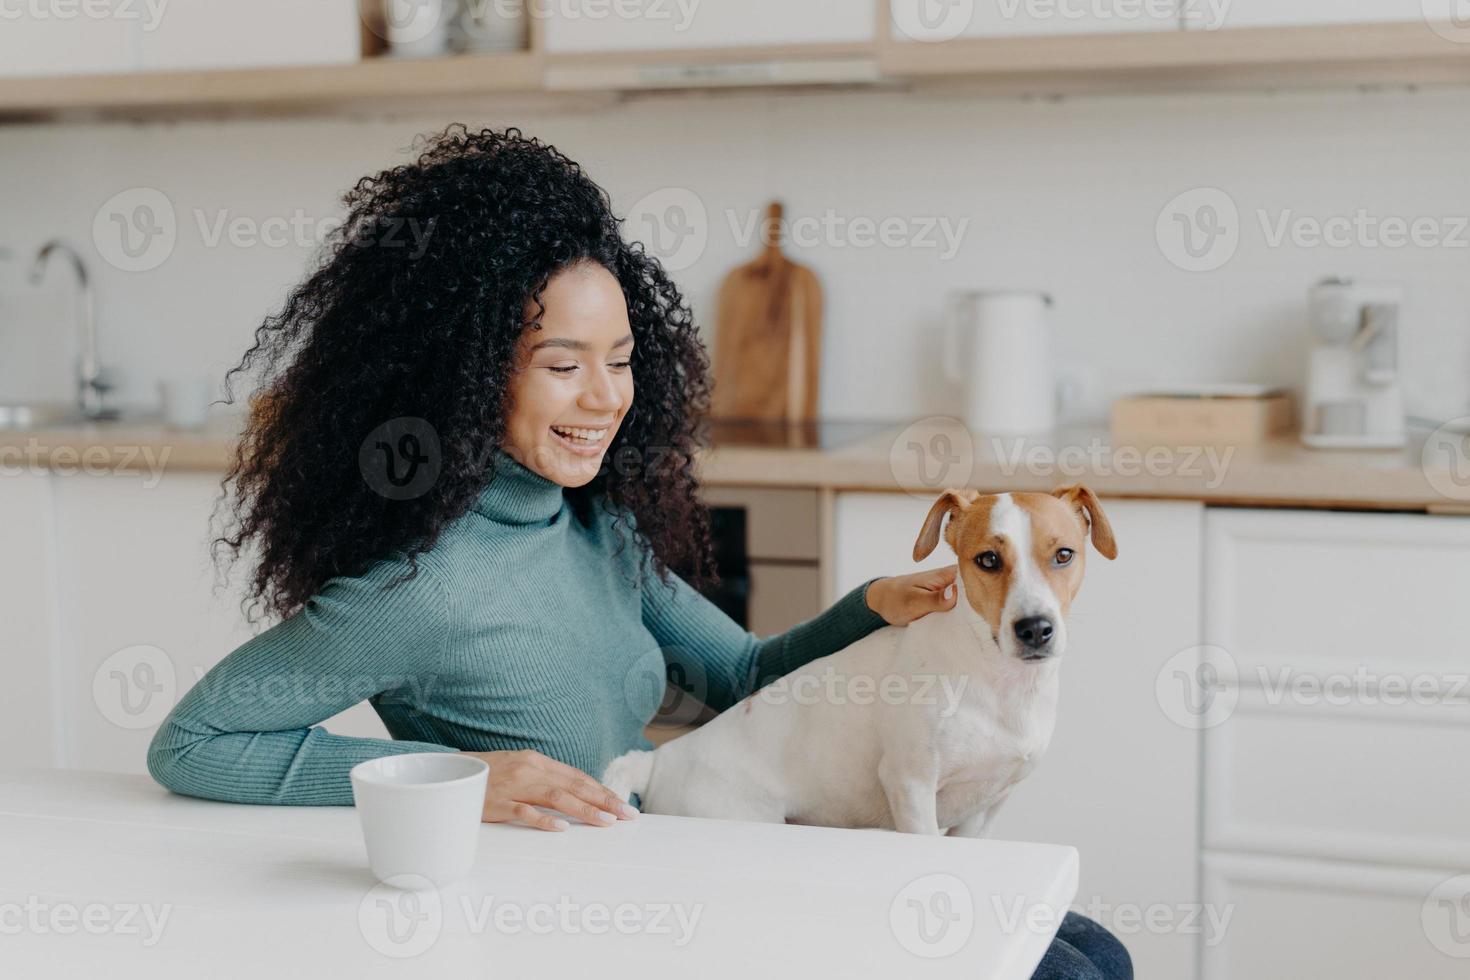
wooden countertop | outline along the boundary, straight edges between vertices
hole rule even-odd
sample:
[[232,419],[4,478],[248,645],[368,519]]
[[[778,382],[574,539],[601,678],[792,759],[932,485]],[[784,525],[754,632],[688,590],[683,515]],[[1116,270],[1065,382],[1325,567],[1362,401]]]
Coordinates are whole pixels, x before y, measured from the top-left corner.
[[[1427,452],[1422,434],[1405,449],[1384,451],[1318,451],[1287,440],[1256,447],[1114,447],[1104,429],[1065,430],[1043,440],[973,435],[954,419],[933,418],[888,429],[829,449],[717,445],[700,457],[701,477],[711,485],[777,487],[906,492],[929,499],[948,487],[968,486],[983,490],[1048,490],[1083,481],[1103,496],[1195,500],[1223,504],[1380,509],[1470,514],[1470,479],[1455,481],[1449,452],[1437,443]],[[233,434],[228,426],[183,433],[159,425],[115,424],[0,432],[0,476],[36,469],[97,474],[112,472],[223,472],[231,460]],[[1460,459],[1464,472],[1470,472],[1470,460]]]

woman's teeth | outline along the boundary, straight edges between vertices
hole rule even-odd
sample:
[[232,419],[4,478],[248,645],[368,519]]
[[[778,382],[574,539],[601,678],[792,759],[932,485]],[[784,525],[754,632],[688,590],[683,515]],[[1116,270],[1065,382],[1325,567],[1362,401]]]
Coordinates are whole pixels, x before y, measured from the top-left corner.
[[588,444],[595,444],[602,441],[606,436],[608,429],[587,429],[558,427],[553,426],[552,431],[570,441]]

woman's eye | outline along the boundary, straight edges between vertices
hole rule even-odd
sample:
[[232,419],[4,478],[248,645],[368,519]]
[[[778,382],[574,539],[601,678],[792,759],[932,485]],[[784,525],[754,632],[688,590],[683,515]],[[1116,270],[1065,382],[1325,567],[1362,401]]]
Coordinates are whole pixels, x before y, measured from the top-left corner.
[[554,373],[562,375],[569,374],[577,370],[577,366],[573,365],[571,366],[552,366],[548,369]]
[[1056,552],[1055,559],[1056,564],[1060,566],[1064,566],[1068,564],[1073,560],[1074,552],[1070,549],[1063,548]]
[[989,571],[996,571],[1001,567],[1002,563],[1000,556],[995,551],[987,551],[977,556],[975,560],[978,566],[984,570]]
[[611,364],[610,366],[617,369],[628,369],[631,365],[631,361],[621,361]]

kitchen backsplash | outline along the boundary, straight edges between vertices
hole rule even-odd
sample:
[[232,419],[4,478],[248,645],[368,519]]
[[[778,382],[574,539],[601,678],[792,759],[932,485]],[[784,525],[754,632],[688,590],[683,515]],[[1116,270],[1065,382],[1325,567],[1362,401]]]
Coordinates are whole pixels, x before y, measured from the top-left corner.
[[[1470,103],[1463,90],[998,100],[961,92],[658,96],[614,106],[562,107],[455,117],[486,126],[518,125],[580,160],[632,218],[632,232],[665,256],[708,330],[719,281],[758,247],[760,207],[774,195],[787,203],[789,253],[818,272],[827,296],[822,412],[832,418],[901,418],[960,411],[960,392],[945,382],[940,360],[944,292],[955,287],[1033,287],[1052,293],[1060,364],[1084,366],[1082,416],[1100,417],[1111,396],[1160,382],[1254,380],[1297,387],[1303,373],[1307,287],[1328,274],[1402,280],[1406,287],[1404,351],[1410,411],[1445,418],[1470,412]],[[72,327],[69,273],[54,267],[40,291],[24,283],[31,254],[57,234],[83,246],[95,273],[104,359],[120,370],[124,402],[151,403],[158,378],[202,371],[223,374],[310,264],[316,242],[340,215],[339,197],[358,177],[408,159],[412,135],[441,127],[448,115],[369,119],[9,126],[0,137],[0,244],[14,254],[0,265],[0,397],[69,397]]]

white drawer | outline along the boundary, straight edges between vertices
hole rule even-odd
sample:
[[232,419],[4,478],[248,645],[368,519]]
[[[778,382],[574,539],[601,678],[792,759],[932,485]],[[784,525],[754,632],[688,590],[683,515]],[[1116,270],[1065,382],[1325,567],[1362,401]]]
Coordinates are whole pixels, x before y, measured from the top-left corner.
[[1230,917],[1222,933],[1216,928],[1202,935],[1202,980],[1301,980],[1315,977],[1336,980],[1384,980],[1401,977],[1416,980],[1462,980],[1470,971],[1470,959],[1447,954],[1434,940],[1457,953],[1456,930],[1470,931],[1470,920],[1450,924],[1449,916],[1465,914],[1439,904],[1430,896],[1454,873],[1206,854],[1203,861],[1205,913],[1202,919]]
[[1465,674],[1469,662],[1466,639],[1470,629],[1470,519],[1419,515],[1211,509],[1206,516],[1206,591],[1205,642],[1223,647],[1235,659],[1245,685],[1260,680],[1260,668],[1339,674],[1361,668],[1376,675]]
[[1470,711],[1463,692],[1458,703],[1392,705],[1365,703],[1298,703],[1289,697],[1275,704],[1272,692],[1241,689],[1233,711],[1223,723],[1205,732],[1204,843],[1205,848],[1371,861],[1429,867],[1470,867]]

